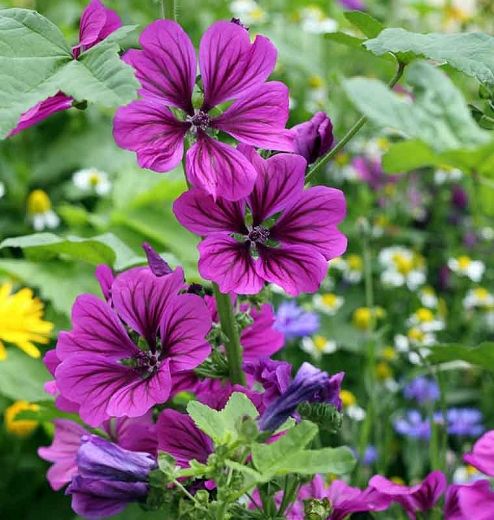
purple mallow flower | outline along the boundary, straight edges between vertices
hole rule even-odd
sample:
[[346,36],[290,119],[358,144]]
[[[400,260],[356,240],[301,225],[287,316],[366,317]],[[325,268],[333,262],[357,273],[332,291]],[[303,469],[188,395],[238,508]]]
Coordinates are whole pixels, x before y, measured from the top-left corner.
[[312,335],[316,333],[320,326],[319,316],[316,313],[304,311],[295,301],[284,301],[279,307],[276,313],[276,321],[274,327],[281,332],[282,332],[287,340]]
[[278,154],[267,160],[262,159],[251,147],[239,147],[258,173],[254,189],[250,195],[236,202],[218,199],[215,203],[213,197],[198,189],[193,189],[180,196],[174,203],[174,212],[180,223],[189,230],[204,237],[199,246],[200,255],[199,270],[203,278],[217,282],[223,293],[233,292],[245,294],[257,294],[267,281],[280,285],[289,294],[296,295],[302,292],[315,292],[326,275],[329,260],[342,254],[346,250],[347,239],[336,227],[344,218],[346,210],[344,196],[341,190],[320,186],[304,190],[304,175],[306,162],[300,155]]
[[[285,127],[288,116],[288,88],[280,82],[265,82],[275,66],[277,51],[269,39],[259,35],[251,44],[247,30],[236,23],[221,21],[212,24],[201,39],[199,50],[199,65],[204,96],[200,106],[196,108],[193,98],[197,69],[196,54],[191,40],[177,23],[167,20],[157,20],[144,30],[140,39],[142,50],[129,50],[123,59],[135,68],[138,79],[141,83],[140,99],[118,110],[114,123],[114,137],[119,146],[136,152],[139,166],[159,172],[170,171],[181,162],[184,151],[184,141],[188,135],[196,139],[186,156],[186,173],[191,184],[203,189],[214,197],[220,196],[229,200],[238,200],[250,193],[256,178],[256,169],[239,151],[215,138],[218,131],[224,132],[241,142],[267,149],[282,151],[294,151],[293,136]],[[232,104],[219,116],[216,106],[232,100]]]
[[376,475],[371,478],[369,482],[369,487],[374,489],[382,495],[386,496],[393,502],[399,503],[407,513],[410,519],[414,519],[417,512],[425,512],[432,509],[445,491],[447,486],[446,478],[442,472],[438,471],[434,471],[425,478],[422,483],[410,487],[394,483],[381,475]]
[[479,480],[472,483],[460,485],[452,485],[448,488],[445,501],[444,516],[445,520],[491,520],[494,516],[494,493],[491,489],[491,483],[487,480]]
[[420,376],[415,378],[406,385],[403,392],[406,399],[417,401],[419,404],[432,403],[438,400],[440,396],[439,388],[436,382],[432,379],[422,376]]
[[144,452],[135,452],[124,449],[115,444],[95,435],[87,435],[82,438],[82,442],[77,454],[77,471],[65,493],[72,495],[72,508],[78,514],[89,519],[99,519],[119,513],[131,502],[144,501],[147,496],[149,489],[147,481],[149,473],[157,467],[156,458]]
[[295,152],[305,158],[309,164],[314,163],[320,157],[329,151],[332,145],[334,140],[332,123],[328,115],[323,112],[317,112],[310,120],[295,126],[291,130],[295,136]]
[[394,421],[394,427],[397,432],[408,437],[426,440],[430,438],[431,430],[430,422],[427,418],[423,418],[419,411],[415,410],[408,410],[404,416],[399,418]]
[[[174,376],[194,368],[204,361],[210,353],[210,347],[205,338],[211,326],[209,311],[201,298],[195,295],[178,293],[184,288],[183,270],[178,268],[170,274],[157,276],[148,267],[138,267],[119,274],[105,290],[112,298],[106,302],[89,293],[78,297],[72,309],[72,331],[60,333],[55,354],[61,362],[54,371],[57,389],[64,398],[80,405],[79,412],[84,421],[93,426],[98,426],[109,417],[137,417],[143,415],[155,404],[167,401],[172,390]],[[104,276],[105,284],[110,283],[109,276]]]
[[344,377],[343,372],[330,376],[325,372],[318,369],[308,362],[302,364],[295,377],[290,383],[284,392],[277,399],[270,403],[262,415],[259,424],[261,431],[274,431],[280,426],[291,416],[295,413],[299,404],[307,402],[312,403],[326,403],[331,405],[340,411],[342,406],[340,397],[341,383]]
[[[92,0],[83,12],[81,17],[79,35],[79,44],[72,48],[73,58],[77,59],[81,53],[89,49],[106,38],[113,32],[120,28],[122,24],[120,19],[116,12],[105,7],[100,0]],[[30,127],[46,119],[57,112],[66,110],[72,107],[73,98],[61,92],[59,92],[54,95],[42,101],[21,115],[16,128],[10,132],[10,136],[14,135],[25,129]]]
[[494,430],[491,430],[483,435],[480,439],[478,439],[474,445],[471,453],[464,455],[464,461],[473,466],[486,475],[494,478]]

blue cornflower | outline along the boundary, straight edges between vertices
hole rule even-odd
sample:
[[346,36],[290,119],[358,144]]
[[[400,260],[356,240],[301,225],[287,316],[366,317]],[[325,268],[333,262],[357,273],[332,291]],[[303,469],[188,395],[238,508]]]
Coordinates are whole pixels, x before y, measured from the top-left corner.
[[292,339],[312,335],[318,331],[320,326],[319,317],[316,313],[306,311],[302,308],[294,301],[284,301],[279,307],[276,314],[275,328],[284,334],[286,339]]
[[410,400],[416,400],[419,404],[432,403],[438,400],[440,396],[440,391],[436,382],[432,379],[423,376],[419,376],[410,381],[405,387],[403,393],[405,397]]

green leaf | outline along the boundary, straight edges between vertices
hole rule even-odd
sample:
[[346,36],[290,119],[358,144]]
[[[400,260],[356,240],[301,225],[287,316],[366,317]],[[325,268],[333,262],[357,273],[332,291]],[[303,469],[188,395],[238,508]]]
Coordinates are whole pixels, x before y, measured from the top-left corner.
[[369,38],[374,38],[380,34],[384,29],[384,27],[382,23],[373,17],[366,13],[359,11],[348,11],[344,13],[345,18],[353,25],[359,29],[363,34]]
[[494,342],[484,342],[476,347],[469,347],[457,344],[453,344],[437,345],[432,348],[432,353],[428,356],[428,360],[435,364],[456,361],[463,361],[494,373]]
[[[16,415],[16,419],[24,419],[35,420],[39,422],[49,422],[59,418],[68,419],[81,423],[82,422],[77,414],[65,413],[57,408],[53,400],[37,401],[38,409],[36,410],[26,410],[22,411]],[[46,399],[46,395],[43,397]]]
[[436,164],[439,160],[439,156],[426,144],[419,140],[412,140],[408,141],[403,141],[392,144],[386,153],[383,157],[383,169],[388,173],[406,172],[415,169]]
[[409,67],[407,77],[408,82],[414,89],[415,101],[412,102],[394,93],[383,82],[372,79],[356,78],[345,81],[344,87],[350,98],[360,111],[378,126],[391,128],[408,137],[422,141],[436,151],[442,151],[475,147],[490,141],[489,133],[479,128],[471,116],[469,109],[461,93],[444,73],[425,62],[416,62]]
[[124,28],[117,34],[83,53],[77,60],[73,59],[72,53],[59,29],[52,23],[38,13],[29,10],[16,8],[0,10],[0,82],[3,86],[0,90],[0,138],[5,137],[15,127],[20,116],[41,101],[61,91],[79,101],[85,100],[108,106],[117,106],[128,103],[136,97],[139,85],[130,66],[123,62],[118,54],[119,45],[115,42],[129,32],[129,28]]
[[205,433],[218,445],[228,444],[233,442],[238,439],[238,434],[237,427],[240,420],[245,417],[257,418],[258,414],[257,409],[244,393],[234,392],[230,397],[226,405],[223,410],[217,411],[197,401],[190,401],[187,406],[187,411],[199,429]]
[[486,34],[478,33],[444,34],[436,33],[426,34],[414,33],[398,28],[388,28],[381,32],[375,39],[369,40],[364,44],[369,50],[377,55],[382,55],[388,52],[395,54],[405,53],[412,54],[416,57],[423,57],[434,60],[447,62],[453,67],[487,84],[494,85],[494,38]]
[[8,355],[5,361],[0,362],[0,394],[15,400],[24,400],[29,402],[46,401],[49,397],[44,390],[44,383],[52,379],[45,367],[40,359],[33,359],[17,349],[15,346],[8,346],[7,351]]
[[331,41],[345,45],[351,48],[360,50],[365,51],[363,44],[366,40],[348,34],[343,32],[338,31],[333,33],[328,33],[324,35],[324,38]]
[[21,114],[42,100],[55,94],[59,89],[56,76],[59,69],[72,60],[71,50],[59,29],[51,22],[36,12],[23,9],[0,9],[0,85],[0,138],[6,136],[11,129],[15,127]]
[[39,233],[31,235],[9,238],[0,243],[0,249],[8,247],[22,248],[28,258],[45,260],[57,257],[61,255],[96,265],[103,263],[110,265],[118,271],[143,262],[144,258],[138,256],[115,235],[108,233],[90,238],[82,238],[74,236],[61,237],[51,233]]
[[329,473],[342,474],[351,471],[355,463],[355,459],[351,451],[347,447],[325,448],[318,450],[309,450],[305,449],[318,432],[317,426],[309,421],[303,421],[288,431],[283,437],[271,444],[252,444],[252,457],[254,465],[261,475],[261,481],[266,482],[277,476],[281,476],[290,473],[297,473],[305,475],[311,475],[317,473]]

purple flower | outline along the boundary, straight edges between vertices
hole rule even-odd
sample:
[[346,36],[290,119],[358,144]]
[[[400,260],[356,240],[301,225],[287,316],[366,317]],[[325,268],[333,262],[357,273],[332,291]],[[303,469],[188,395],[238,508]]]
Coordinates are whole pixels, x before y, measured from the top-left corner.
[[310,120],[295,126],[291,130],[295,135],[295,153],[303,156],[309,164],[314,163],[317,159],[325,154],[331,148],[334,139],[332,122],[327,114],[323,112],[317,112]]
[[415,410],[408,410],[404,417],[397,418],[394,422],[394,427],[397,432],[403,435],[414,438],[426,440],[430,438],[431,430],[429,419],[423,419],[419,411]]
[[342,406],[340,397],[341,383],[344,377],[343,372],[330,376],[325,372],[318,369],[308,362],[302,364],[295,377],[282,394],[268,406],[262,415],[259,423],[261,431],[274,431],[286,421],[289,417],[295,413],[298,405],[305,402],[314,403],[326,403],[331,405],[340,411]]
[[353,167],[357,172],[362,181],[366,183],[373,190],[381,190],[385,185],[393,183],[397,181],[399,177],[398,175],[392,175],[386,174],[383,170],[382,165],[380,160],[364,158],[365,157],[355,157],[352,162]]
[[416,400],[419,404],[432,403],[438,400],[440,396],[439,388],[436,382],[432,379],[422,376],[420,376],[415,378],[406,385],[404,389],[404,397],[410,400]]
[[[461,436],[468,436],[477,437],[484,431],[483,423],[482,425],[483,415],[479,410],[471,408],[449,408],[446,413],[446,420],[447,430],[450,435]],[[441,420],[441,416],[439,413],[437,419]]]
[[245,394],[259,410],[262,400],[262,396],[257,392],[237,384],[233,385],[229,382],[225,382],[218,379],[204,379],[204,380],[196,384],[194,390],[197,400],[216,410],[220,410],[224,408],[233,392],[240,392]]
[[464,461],[473,466],[483,473],[491,477],[494,477],[494,430],[491,430],[483,435],[480,439],[478,439],[474,445],[471,453],[464,455]]
[[[54,419],[55,432],[52,444],[47,447],[38,448],[38,454],[42,459],[53,463],[47,473],[47,478],[53,490],[58,490],[68,484],[77,473],[77,453],[84,437],[90,434],[87,430],[73,421],[65,419]],[[157,449],[157,442],[155,428],[150,413],[134,419],[125,418],[108,420],[103,424],[103,428],[111,440],[123,448],[133,451],[145,451],[151,454],[155,454]]]
[[410,487],[397,484],[380,475],[376,475],[371,478],[369,482],[369,487],[374,489],[381,494],[386,496],[392,501],[400,504],[404,509],[412,520],[415,519],[416,512],[423,512],[428,511],[433,508],[446,489],[447,485],[446,478],[442,472],[438,471],[434,471],[425,478],[422,483]]
[[[258,172],[254,189],[250,195],[236,202],[217,200],[198,189],[193,189],[181,195],[174,203],[174,212],[180,223],[189,230],[204,237],[199,246],[199,272],[203,278],[217,282],[223,293],[233,292],[247,294],[257,294],[266,282],[276,283],[292,295],[316,291],[327,272],[328,260],[341,255],[346,249],[347,239],[336,227],[344,217],[346,209],[344,196],[341,190],[320,186],[304,190],[304,176],[306,161],[300,156],[288,154],[278,154],[267,160],[262,159],[251,147],[240,147]],[[246,211],[250,212],[251,221],[246,222]]]
[[153,273],[158,277],[163,276],[169,274],[173,271],[168,264],[149,244],[145,242],[142,246],[145,252],[148,262],[150,268]]
[[[167,20],[158,20],[147,27],[141,35],[140,42],[143,50],[130,50],[123,59],[134,67],[141,85],[140,99],[118,110],[114,122],[114,137],[120,147],[137,152],[139,166],[159,172],[170,171],[180,163],[184,150],[184,140],[188,134],[197,140],[186,154],[186,173],[191,184],[204,190],[214,197],[220,196],[229,200],[238,200],[251,192],[256,176],[256,170],[238,150],[212,137],[219,131],[224,132],[244,143],[278,151],[294,151],[293,137],[285,127],[288,116],[288,89],[281,82],[265,82],[275,66],[277,52],[270,40],[259,35],[251,45],[248,32],[236,23],[221,21],[212,24],[201,39],[199,51],[199,65],[204,95],[200,108],[195,108],[192,100],[196,77],[196,54],[192,43],[187,35],[177,23]],[[231,100],[235,101],[220,115],[216,115],[215,107]]]
[[275,328],[283,333],[287,340],[293,339],[299,337],[309,336],[317,332],[320,326],[319,317],[316,313],[304,311],[295,301],[284,301],[279,307],[276,314]]
[[171,409],[166,409],[160,415],[158,419],[157,425],[158,445],[159,449],[173,456],[179,466],[184,467],[188,467],[191,460],[195,459],[199,462],[206,463],[209,456],[213,451],[213,444],[210,438],[200,430],[199,430],[190,416]]
[[448,488],[445,501],[444,516],[445,520],[489,520],[494,518],[494,493],[490,487],[490,482],[487,480],[479,480],[469,484],[457,485],[453,485]]
[[468,206],[469,201],[467,192],[463,188],[462,186],[458,185],[453,185],[451,192],[451,202],[457,209],[461,210],[465,210]]
[[148,493],[148,487],[147,480],[150,472],[157,467],[155,458],[147,453],[129,451],[95,435],[87,435],[82,438],[82,443],[77,454],[77,474],[67,489],[66,493],[72,495],[72,508],[76,513],[89,519],[98,519],[116,514],[124,509],[129,503],[144,500]]
[[[81,53],[89,49],[106,38],[122,25],[120,18],[115,12],[107,8],[98,0],[91,0],[81,16],[79,36],[79,44],[72,48],[73,58],[77,59]],[[9,135],[11,136],[42,121],[57,112],[66,110],[72,107],[73,98],[66,95],[59,91],[58,93],[42,101],[21,115],[16,128],[11,131]]]
[[338,0],[341,5],[345,8],[351,10],[365,10],[366,6],[363,0]]
[[364,465],[372,465],[378,458],[378,452],[375,446],[371,445],[369,445],[365,450],[362,461]]
[[155,404],[164,402],[169,398],[172,388],[174,375],[194,368],[207,358],[211,348],[204,339],[212,323],[206,306],[199,296],[188,294],[177,294],[184,286],[183,270],[179,268],[170,274],[158,277],[147,267],[138,267],[117,275],[110,288],[111,302],[105,302],[93,295],[87,294],[78,297],[72,309],[72,331],[60,333],[55,353],[61,361],[55,371],[56,383],[62,396],[81,405],[79,412],[84,421],[93,426],[98,426],[109,417],[137,417],[143,415]]

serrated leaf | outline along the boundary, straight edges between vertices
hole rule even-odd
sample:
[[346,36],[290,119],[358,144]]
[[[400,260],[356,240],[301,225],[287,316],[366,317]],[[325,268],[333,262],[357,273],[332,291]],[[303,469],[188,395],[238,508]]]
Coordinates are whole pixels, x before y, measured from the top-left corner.
[[259,415],[257,409],[245,394],[238,392],[233,392],[223,410],[219,411],[213,409],[197,401],[190,401],[187,406],[187,411],[190,416],[199,429],[205,433],[218,445],[227,444],[235,441],[238,437],[237,426],[239,421],[244,417],[256,418]]
[[489,133],[479,128],[471,116],[469,109],[461,93],[444,73],[425,62],[416,62],[409,67],[407,81],[414,88],[415,101],[407,100],[391,91],[384,83],[373,79],[356,78],[345,81],[344,87],[351,100],[365,115],[377,125],[395,130],[407,137],[418,139],[428,145],[437,152],[474,147],[487,143],[490,139]]
[[30,402],[34,402],[48,400],[49,396],[44,390],[44,383],[52,378],[40,360],[31,358],[24,353],[20,351],[14,346],[10,346],[6,348],[8,354],[6,360],[0,363],[0,394],[14,400],[24,400]]
[[435,364],[447,362],[462,361],[472,364],[494,373],[494,342],[485,342],[475,347],[469,347],[457,344],[447,344],[434,346],[431,353],[428,357],[429,361]]
[[376,38],[369,40],[364,44],[369,50],[377,55],[382,55],[388,52],[396,54],[405,53],[412,55],[445,62],[468,75],[474,77],[483,83],[494,85],[494,38],[486,34],[480,33],[445,34],[436,33],[424,34],[410,32],[400,28],[388,28],[381,32]]
[[369,38],[374,38],[380,34],[384,29],[384,25],[379,21],[370,15],[364,12],[358,11],[348,11],[344,13],[345,18],[353,25],[359,29],[363,34]]
[[143,258],[138,256],[117,237],[110,233],[88,238],[82,238],[74,236],[61,237],[52,233],[39,233],[31,235],[9,238],[0,243],[0,249],[8,247],[22,248],[28,258],[45,260],[63,255],[77,260],[84,261],[93,265],[104,263],[109,265],[117,270],[123,269],[144,262]]

